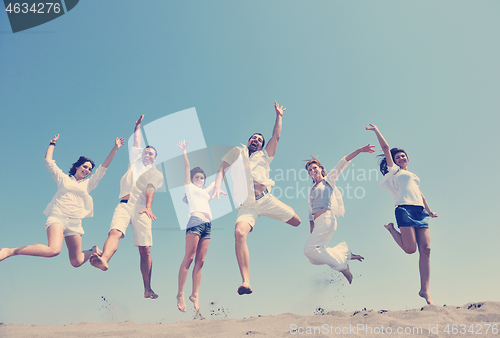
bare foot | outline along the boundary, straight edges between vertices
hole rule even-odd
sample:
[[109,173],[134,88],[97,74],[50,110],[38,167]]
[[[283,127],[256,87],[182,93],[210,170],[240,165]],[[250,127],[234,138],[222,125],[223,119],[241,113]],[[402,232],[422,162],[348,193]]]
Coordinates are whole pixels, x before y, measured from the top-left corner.
[[188,298],[191,299],[189,300],[193,302],[195,310],[198,311],[199,311],[199,300],[197,295],[192,295]]
[[361,262],[364,260],[364,257],[360,256],[361,255],[356,255],[352,253],[351,254],[351,260],[357,260]]
[[353,277],[352,275],[349,268],[349,265],[347,265],[347,268],[341,271],[340,272],[345,276],[349,283],[350,285],[352,282]]
[[238,289],[238,291],[237,291],[239,295],[250,294],[253,292],[253,291],[249,283],[243,283]]
[[1,249],[0,250],[0,261],[1,261],[13,255],[15,250],[7,248],[3,248]]
[[178,293],[176,299],[177,297],[177,306],[180,311],[185,312],[186,312],[186,306],[184,298],[184,294],[182,293],[183,294]]
[[385,224],[384,227],[389,231],[394,230],[394,224],[392,223],[388,223],[390,224]]
[[[103,258],[96,253],[94,253],[90,256],[89,260],[91,265],[94,267],[101,269],[102,271],[106,271],[109,268],[106,260],[102,259]],[[92,249],[96,248],[98,247],[94,247]]]
[[421,291],[419,292],[419,296],[425,299],[427,303],[427,304],[432,305],[434,305],[434,303],[431,297],[430,293]]
[[101,254],[102,256],[102,250],[99,249],[98,246],[93,246],[90,250],[91,252],[96,254],[100,256]]
[[145,290],[144,297],[145,298],[157,299],[158,297],[158,295],[154,293],[152,289],[148,289],[150,290]]

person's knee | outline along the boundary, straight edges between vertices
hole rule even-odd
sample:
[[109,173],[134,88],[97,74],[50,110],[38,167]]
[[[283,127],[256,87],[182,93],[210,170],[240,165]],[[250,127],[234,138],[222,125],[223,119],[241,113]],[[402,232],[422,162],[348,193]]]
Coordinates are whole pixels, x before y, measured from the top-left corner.
[[59,255],[61,251],[61,248],[55,248],[49,247],[49,251],[47,252],[47,256],[45,257],[54,257]]
[[295,227],[299,226],[301,222],[301,220],[298,215],[295,214],[288,222],[287,220],[287,224],[291,225]]
[[195,267],[199,269],[201,269],[203,267],[205,260],[204,258],[199,258],[199,259],[197,258],[195,262]]
[[73,267],[77,268],[81,266],[83,263],[78,261],[77,259],[73,258],[71,260],[70,258],[70,263]]
[[183,266],[188,269],[192,263],[194,259],[194,257],[192,256],[186,256],[183,261]]
[[421,255],[430,256],[431,250],[431,249],[430,245],[425,245],[427,246],[423,246],[419,247],[419,252]]
[[416,245],[406,245],[408,246],[403,246],[403,248],[404,252],[408,254],[412,254],[416,252]]
[[150,248],[147,246],[139,246],[139,252],[142,258],[143,257],[149,257],[150,255]]
[[[242,241],[246,240],[246,238],[250,231],[248,228],[243,226],[238,223],[237,224],[234,232],[235,238],[238,241]],[[248,224],[248,226],[251,230],[251,228]]]
[[111,229],[109,232],[108,237],[114,237],[121,238],[123,234],[120,230],[116,229]]

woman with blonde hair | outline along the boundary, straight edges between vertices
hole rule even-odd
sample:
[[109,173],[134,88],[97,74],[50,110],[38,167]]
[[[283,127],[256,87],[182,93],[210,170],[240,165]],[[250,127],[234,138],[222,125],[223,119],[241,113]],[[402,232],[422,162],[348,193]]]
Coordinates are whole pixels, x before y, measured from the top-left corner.
[[327,264],[333,269],[342,273],[351,285],[353,277],[349,269],[348,260],[357,260],[361,262],[364,258],[362,256],[353,254],[345,242],[340,243],[334,247],[327,247],[329,242],[337,228],[336,216],[343,216],[345,211],[341,194],[336,185],[337,180],[344,169],[348,166],[352,159],[362,152],[372,153],[374,146],[366,145],[343,157],[332,171],[327,174],[323,165],[314,157],[308,161],[305,167],[313,181],[313,185],[309,188],[308,195],[309,207],[310,235],[304,249],[304,253],[309,259],[312,264],[318,265]]

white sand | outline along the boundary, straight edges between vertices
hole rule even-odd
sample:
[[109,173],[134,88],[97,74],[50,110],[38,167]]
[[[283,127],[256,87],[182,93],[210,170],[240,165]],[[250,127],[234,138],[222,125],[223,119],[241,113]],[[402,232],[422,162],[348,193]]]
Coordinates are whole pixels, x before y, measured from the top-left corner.
[[303,316],[288,313],[274,316],[266,316],[243,319],[212,319],[196,320],[167,324],[135,323],[128,321],[120,323],[109,323],[89,322],[60,326],[50,325],[0,324],[0,338],[33,337],[201,337],[337,337],[382,337],[390,334],[394,336],[415,337],[500,337],[500,302],[486,302],[469,303],[460,307],[454,306],[426,306],[422,308],[402,311],[363,310],[352,313],[333,311],[329,313]]

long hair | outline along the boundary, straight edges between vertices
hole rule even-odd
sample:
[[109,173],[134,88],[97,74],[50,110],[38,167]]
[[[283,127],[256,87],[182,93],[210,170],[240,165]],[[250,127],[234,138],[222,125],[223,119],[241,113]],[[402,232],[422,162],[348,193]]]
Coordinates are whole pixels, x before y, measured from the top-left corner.
[[[322,169],[321,172],[322,176],[324,177],[328,176],[327,175],[325,168],[320,162],[318,159],[311,156],[313,158],[310,160],[305,160],[308,161],[305,166],[305,169],[308,171],[309,166],[313,164],[315,164]],[[313,183],[315,183],[314,179],[312,179]]]
[[76,174],[77,168],[86,162],[90,162],[92,166],[91,172],[95,166],[94,162],[89,158],[82,156],[80,156],[78,160],[74,163],[73,162],[71,169],[70,167],[69,174],[70,176],[74,176]]
[[[385,155],[383,154],[381,155],[376,155],[379,159],[379,167],[382,174],[385,175],[388,173],[387,161]],[[390,151],[393,162],[394,164],[395,162],[395,156],[396,154],[401,152],[405,154],[408,159],[408,156],[405,150],[401,148],[392,148]]]
[[[191,183],[195,174],[199,173],[203,174],[204,178],[205,181],[206,179],[206,175],[204,171],[199,167],[195,167],[190,170],[190,175]],[[186,194],[183,198],[183,202],[187,204],[189,203],[187,197],[187,195]],[[205,186],[204,184],[203,187]]]

